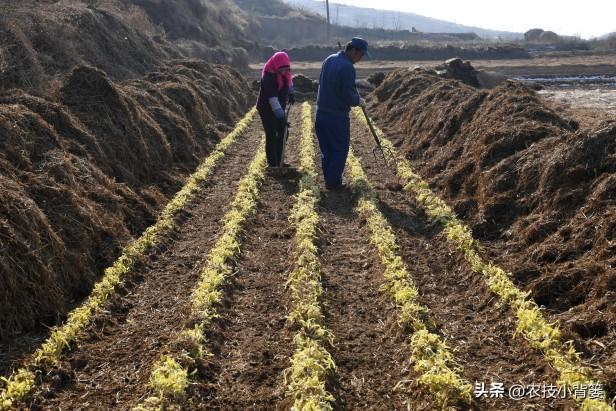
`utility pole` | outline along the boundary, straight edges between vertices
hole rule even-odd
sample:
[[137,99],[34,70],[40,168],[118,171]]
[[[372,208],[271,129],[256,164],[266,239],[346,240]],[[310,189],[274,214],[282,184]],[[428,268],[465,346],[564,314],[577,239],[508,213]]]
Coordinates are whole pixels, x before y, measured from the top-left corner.
[[330,15],[329,0],[326,0],[327,16],[327,40],[331,39],[330,38]]

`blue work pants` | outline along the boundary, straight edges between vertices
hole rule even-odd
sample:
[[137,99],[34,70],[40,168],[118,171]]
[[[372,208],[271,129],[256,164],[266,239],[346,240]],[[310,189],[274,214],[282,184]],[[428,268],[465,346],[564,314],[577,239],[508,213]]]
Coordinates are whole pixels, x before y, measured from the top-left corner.
[[335,114],[317,109],[315,129],[321,153],[322,167],[326,185],[335,186],[342,183],[342,178],[349,150],[350,140],[350,120],[348,116]]

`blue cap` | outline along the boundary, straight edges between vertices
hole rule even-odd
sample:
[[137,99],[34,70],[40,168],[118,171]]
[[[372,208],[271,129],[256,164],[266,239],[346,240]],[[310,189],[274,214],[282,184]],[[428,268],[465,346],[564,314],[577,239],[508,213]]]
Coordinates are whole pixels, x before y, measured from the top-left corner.
[[354,37],[348,44],[352,46],[352,47],[361,51],[364,56],[366,56],[366,58],[371,59],[371,57],[369,53],[368,52],[368,42],[362,38]]

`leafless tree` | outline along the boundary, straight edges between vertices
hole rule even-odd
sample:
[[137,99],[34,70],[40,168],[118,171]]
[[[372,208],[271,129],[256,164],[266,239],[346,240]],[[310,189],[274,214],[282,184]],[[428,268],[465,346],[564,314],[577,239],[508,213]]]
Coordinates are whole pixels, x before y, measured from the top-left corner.
[[400,30],[401,28],[401,17],[399,12],[394,15],[393,20],[392,26],[393,30]]

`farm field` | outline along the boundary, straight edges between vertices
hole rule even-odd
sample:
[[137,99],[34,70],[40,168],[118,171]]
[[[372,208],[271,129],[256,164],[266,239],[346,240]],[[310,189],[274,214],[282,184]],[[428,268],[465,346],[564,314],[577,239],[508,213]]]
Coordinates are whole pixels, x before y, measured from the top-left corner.
[[[446,405],[458,409],[519,409],[520,399],[477,394],[477,384],[529,385],[554,388],[557,381],[594,384],[594,374],[604,365],[596,358],[571,356],[556,333],[546,352],[540,347],[549,341],[520,325],[519,302],[499,293],[481,265],[481,256],[460,247],[442,210],[420,190],[425,190],[400,160],[397,178],[373,161],[371,135],[359,116],[352,118],[353,154],[347,172],[348,190],[325,192],[318,174],[311,105],[306,103],[293,109],[288,161],[299,171],[267,176],[259,160],[262,135],[253,118],[180,214],[179,220],[125,277],[121,286],[111,294],[105,310],[94,314],[73,349],[62,354],[55,365],[31,365],[31,371],[42,370],[31,389],[12,404],[20,408],[49,409],[153,409],[162,406],[188,409],[287,409],[294,403],[298,410],[310,405],[318,409],[436,409]],[[526,406],[554,410],[577,406],[570,394],[550,400],[532,395],[521,399]],[[230,234],[237,242],[222,261],[214,260]],[[586,407],[609,410],[606,400],[587,399]],[[392,191],[386,185],[393,178],[407,184],[404,190]],[[190,338],[190,327],[200,327],[206,338]],[[227,230],[232,215],[243,218],[232,232]],[[196,298],[204,298],[212,304],[194,311]],[[561,360],[577,368],[575,376],[562,369]],[[549,327],[549,313],[538,313],[547,317],[531,326]],[[205,283],[208,288],[207,298],[197,290]],[[10,392],[3,391],[4,408]]]
[[[472,64],[477,69],[484,70],[512,77],[572,76],[616,75],[616,54],[607,55],[573,56],[541,56],[530,59],[494,60],[473,60]],[[431,67],[442,63],[442,61],[374,61],[367,60],[359,63],[357,67],[357,78],[364,78],[375,72],[386,71],[403,68],[426,67]],[[302,73],[309,77],[318,79],[321,64],[317,62],[305,62],[299,61],[294,63],[294,69],[296,73]],[[255,72],[260,68],[260,64],[252,63],[249,67]]]
[[[453,38],[452,34],[376,28],[326,27],[325,19],[277,0],[13,0],[0,5],[0,410],[105,410],[464,411],[616,411],[616,54],[614,37],[575,40],[541,29],[530,30],[512,44],[484,38],[478,47],[446,40],[410,48],[380,47],[383,58],[443,57],[443,61],[358,61],[356,88],[366,104],[349,112],[351,143],[341,188],[325,186],[315,122],[320,62],[292,61],[295,102],[288,111],[289,133],[284,159],[291,167],[268,167],[263,119],[254,106],[262,83],[263,60],[279,48],[316,61],[329,45],[347,43],[347,34],[360,28],[372,48],[420,37]],[[520,59],[463,61],[452,57],[461,52],[468,56],[516,57]],[[289,79],[284,65],[278,67],[278,91]],[[274,100],[267,98],[274,113],[280,114]]]
[[543,96],[546,100],[551,101],[572,109],[577,109],[591,113],[599,117],[613,116],[616,112],[616,90],[596,88],[597,89],[556,89],[542,90],[539,94]]

